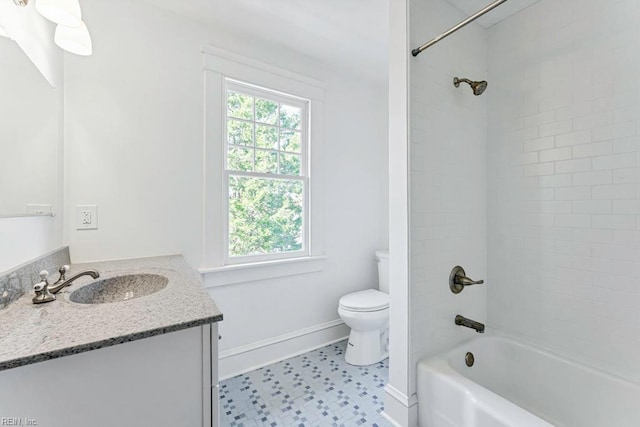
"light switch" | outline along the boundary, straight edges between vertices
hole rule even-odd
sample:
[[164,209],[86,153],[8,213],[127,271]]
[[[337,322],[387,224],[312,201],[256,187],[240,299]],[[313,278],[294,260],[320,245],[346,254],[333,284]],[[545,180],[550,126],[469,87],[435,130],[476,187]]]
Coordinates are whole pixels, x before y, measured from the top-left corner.
[[98,229],[97,205],[76,205],[76,226],[77,230],[83,230]]

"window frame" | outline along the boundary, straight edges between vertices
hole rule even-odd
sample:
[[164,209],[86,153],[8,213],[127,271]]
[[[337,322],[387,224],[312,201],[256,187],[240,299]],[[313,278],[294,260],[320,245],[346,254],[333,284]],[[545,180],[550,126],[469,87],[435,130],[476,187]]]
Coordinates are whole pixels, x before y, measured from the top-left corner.
[[[203,46],[203,113],[204,117],[203,164],[202,254],[200,273],[205,275],[207,288],[321,271],[324,267],[324,194],[323,190],[324,172],[323,131],[325,83],[289,70],[261,62],[213,46]],[[314,114],[308,116],[308,140],[313,141],[306,148],[308,178],[307,213],[307,255],[292,257],[290,252],[284,252],[286,257],[269,260],[263,258],[230,264],[225,255],[228,245],[224,238],[227,221],[223,217],[226,194],[224,180],[226,140],[226,123],[222,123],[226,107],[225,78],[232,80],[249,83],[260,88],[268,88],[275,93],[289,94],[308,101],[308,110]]]
[[[309,100],[301,97],[258,86],[249,82],[240,81],[224,75],[223,80],[224,84],[223,95],[224,99],[223,118],[223,162],[224,166],[223,189],[228,196],[223,198],[224,236],[223,261],[224,265],[234,265],[303,257],[309,256],[309,234],[311,219],[309,213],[309,185],[310,181],[308,148],[311,144],[309,136],[309,124],[312,113]],[[238,256],[231,256],[230,251],[229,184],[230,176],[301,181],[303,185],[303,208],[302,242],[303,246],[302,250]],[[228,170],[228,150],[231,145],[228,141],[228,119],[259,125],[255,115],[255,98],[263,99],[300,108],[301,112],[301,124],[300,128],[301,140],[300,154],[301,164],[301,170],[299,175],[276,174],[263,172]],[[254,96],[253,120],[247,120],[228,116],[228,101],[227,94],[229,90],[238,93]],[[253,161],[255,166],[255,153],[260,149],[253,145]],[[255,144],[255,126],[253,140]],[[275,127],[282,129],[278,123]],[[283,152],[278,148],[277,153]]]

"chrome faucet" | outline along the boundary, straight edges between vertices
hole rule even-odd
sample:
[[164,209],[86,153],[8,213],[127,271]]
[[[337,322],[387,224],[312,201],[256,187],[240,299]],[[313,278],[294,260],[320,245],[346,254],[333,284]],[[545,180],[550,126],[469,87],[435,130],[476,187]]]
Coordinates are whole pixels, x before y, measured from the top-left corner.
[[41,281],[34,286],[34,290],[36,295],[31,301],[35,304],[45,303],[47,302],[54,301],[56,298],[55,294],[65,287],[69,286],[78,278],[88,275],[95,279],[99,278],[99,273],[94,270],[89,270],[81,272],[68,279],[65,277],[70,268],[68,265],[64,265],[59,270],[60,276],[56,282],[51,285],[48,280],[49,273],[45,270],[43,270],[39,273]]
[[458,325],[467,327],[473,329],[478,333],[484,333],[485,327],[485,325],[481,323],[464,317],[458,314],[455,318],[455,324]]

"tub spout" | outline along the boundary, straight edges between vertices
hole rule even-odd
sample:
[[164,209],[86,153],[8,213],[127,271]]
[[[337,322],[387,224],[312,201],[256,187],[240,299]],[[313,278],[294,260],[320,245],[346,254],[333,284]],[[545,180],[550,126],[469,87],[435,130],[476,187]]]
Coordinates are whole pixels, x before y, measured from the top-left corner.
[[458,314],[455,318],[455,324],[458,325],[467,327],[473,329],[477,332],[480,333],[484,333],[485,325],[481,323],[464,317]]

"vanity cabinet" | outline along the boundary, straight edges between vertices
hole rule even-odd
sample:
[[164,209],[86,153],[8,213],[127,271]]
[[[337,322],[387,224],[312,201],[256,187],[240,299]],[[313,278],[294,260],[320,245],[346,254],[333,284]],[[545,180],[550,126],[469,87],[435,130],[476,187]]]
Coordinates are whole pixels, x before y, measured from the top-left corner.
[[[207,426],[218,427],[218,323],[212,323],[111,346],[47,361],[0,371],[0,424],[9,425],[37,425],[41,427],[72,427]],[[53,336],[64,324],[44,325]]]

